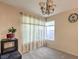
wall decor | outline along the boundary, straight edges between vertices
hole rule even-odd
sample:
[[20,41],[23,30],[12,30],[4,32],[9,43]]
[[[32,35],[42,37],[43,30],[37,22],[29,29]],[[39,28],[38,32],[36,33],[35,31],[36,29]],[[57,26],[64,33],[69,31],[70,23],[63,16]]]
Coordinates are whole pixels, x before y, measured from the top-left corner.
[[77,13],[73,13],[69,15],[68,19],[70,23],[72,23],[77,22],[78,18],[78,14]]

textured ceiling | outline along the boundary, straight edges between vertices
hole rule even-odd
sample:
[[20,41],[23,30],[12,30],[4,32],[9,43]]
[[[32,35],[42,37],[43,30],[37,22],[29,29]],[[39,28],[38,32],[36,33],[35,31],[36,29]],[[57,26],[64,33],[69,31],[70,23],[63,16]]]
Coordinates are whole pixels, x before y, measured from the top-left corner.
[[[1,1],[8,4],[19,8],[23,8],[23,9],[34,13],[41,16],[45,16],[43,15],[42,14],[40,8],[39,3],[41,0],[4,0],[0,0]],[[77,8],[77,3],[78,5],[77,1],[78,2],[77,0],[53,0],[54,2],[54,4],[56,4],[55,10],[53,14],[51,15],[54,15],[68,10],[75,8]],[[44,0],[42,0],[42,1],[46,1]],[[46,15],[45,15],[46,17],[48,16]]]

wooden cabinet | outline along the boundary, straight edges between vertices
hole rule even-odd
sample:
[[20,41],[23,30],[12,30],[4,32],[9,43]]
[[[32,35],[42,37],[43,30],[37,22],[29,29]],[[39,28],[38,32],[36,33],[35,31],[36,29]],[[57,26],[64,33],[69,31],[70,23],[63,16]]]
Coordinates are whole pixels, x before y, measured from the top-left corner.
[[18,50],[18,41],[15,37],[15,39],[2,39],[1,42],[1,59],[21,59],[21,55]]

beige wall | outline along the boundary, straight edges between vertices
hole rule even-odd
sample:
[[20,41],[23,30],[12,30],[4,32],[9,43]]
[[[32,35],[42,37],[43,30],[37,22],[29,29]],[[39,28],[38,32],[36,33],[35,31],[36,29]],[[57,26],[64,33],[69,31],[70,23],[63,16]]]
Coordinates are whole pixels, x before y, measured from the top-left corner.
[[[20,16],[22,15],[20,15],[18,10],[13,7],[10,6],[2,3],[0,1],[0,39],[5,38],[6,38],[6,34],[8,33],[8,28],[12,26],[14,26],[17,30],[15,34],[16,36],[17,39],[18,37],[19,42],[21,42],[21,36],[20,33],[21,35],[20,24],[21,17]],[[21,46],[20,48],[21,44],[21,43],[19,45],[19,49],[21,52]]]
[[49,21],[54,20],[55,20],[55,40],[52,42],[48,42],[48,47],[54,48],[64,52],[70,53],[70,54],[78,56],[77,55],[77,51],[78,53],[77,48],[77,43],[78,39],[77,36],[78,34],[77,29],[77,24],[79,23],[75,22],[77,23],[71,23],[68,21],[68,17],[72,12],[76,12],[78,11],[74,11],[70,10],[71,11],[68,11],[55,15],[48,18],[48,20],[51,20]]

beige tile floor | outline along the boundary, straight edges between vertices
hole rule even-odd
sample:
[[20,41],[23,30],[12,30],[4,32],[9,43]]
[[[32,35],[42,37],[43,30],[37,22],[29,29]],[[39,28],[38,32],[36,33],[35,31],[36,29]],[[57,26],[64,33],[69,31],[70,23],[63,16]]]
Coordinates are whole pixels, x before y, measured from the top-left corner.
[[54,49],[51,49],[46,47],[42,47],[42,48],[37,49],[23,55],[22,58],[23,59],[77,59],[77,57],[69,54],[58,51]]

